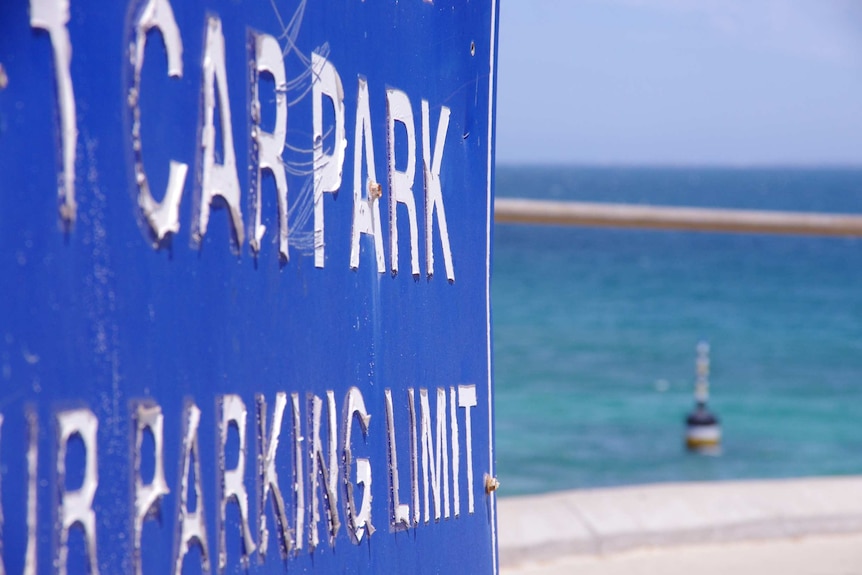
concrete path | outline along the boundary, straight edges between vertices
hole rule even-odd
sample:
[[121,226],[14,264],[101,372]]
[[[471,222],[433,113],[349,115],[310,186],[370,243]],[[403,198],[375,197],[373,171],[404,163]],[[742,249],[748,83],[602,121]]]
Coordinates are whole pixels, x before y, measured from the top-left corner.
[[[862,477],[855,477],[731,482],[669,484],[573,491],[541,495],[498,499],[498,530],[501,565],[505,573],[543,573],[547,571],[506,571],[515,567],[557,561],[607,561],[600,557],[628,550],[711,544],[723,542],[752,542],[855,533],[861,535],[854,541],[862,542]],[[862,568],[862,549],[861,545],[857,557]],[[565,570],[548,572],[572,572],[570,564]]]
[[544,562],[530,563],[502,569],[501,575],[750,575],[862,575],[862,534],[845,535],[808,536],[800,539],[762,540],[745,542],[702,544],[683,546],[633,550],[609,555],[575,555]]

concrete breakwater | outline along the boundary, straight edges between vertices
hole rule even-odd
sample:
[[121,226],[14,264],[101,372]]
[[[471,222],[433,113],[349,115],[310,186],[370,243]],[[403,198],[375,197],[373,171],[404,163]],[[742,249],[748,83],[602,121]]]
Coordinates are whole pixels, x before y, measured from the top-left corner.
[[524,563],[580,554],[603,554],[644,547],[786,538],[813,535],[862,532],[862,476],[697,483],[680,483],[578,490],[498,499],[498,530],[501,565],[505,567]]

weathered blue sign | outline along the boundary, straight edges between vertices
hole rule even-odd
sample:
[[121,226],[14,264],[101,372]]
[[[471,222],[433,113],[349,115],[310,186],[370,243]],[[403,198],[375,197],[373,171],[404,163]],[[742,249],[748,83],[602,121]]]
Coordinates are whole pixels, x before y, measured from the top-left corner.
[[496,2],[492,0],[323,1],[21,0],[0,2],[0,574],[50,573],[488,573],[496,570],[489,282],[492,187]]

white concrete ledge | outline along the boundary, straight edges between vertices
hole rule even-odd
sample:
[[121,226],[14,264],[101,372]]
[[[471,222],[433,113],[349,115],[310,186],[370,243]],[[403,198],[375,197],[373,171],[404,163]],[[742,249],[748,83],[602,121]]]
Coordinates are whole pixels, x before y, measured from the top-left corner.
[[848,477],[702,483],[683,483],[582,490],[498,499],[498,530],[501,565],[506,566],[576,554],[601,554],[633,548],[760,539],[775,539],[821,534],[862,532],[862,476]]
[[723,232],[837,236],[848,237],[862,237],[862,216],[852,214],[796,212],[642,205],[636,204],[535,200],[507,198],[496,198],[494,213],[496,222],[542,225],[568,225]]

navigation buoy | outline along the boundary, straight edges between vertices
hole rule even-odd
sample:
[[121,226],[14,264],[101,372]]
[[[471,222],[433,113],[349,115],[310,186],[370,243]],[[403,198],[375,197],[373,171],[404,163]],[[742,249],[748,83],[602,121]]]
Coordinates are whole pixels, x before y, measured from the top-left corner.
[[686,419],[686,446],[690,451],[708,454],[716,454],[720,451],[721,431],[718,418],[707,407],[707,402],[709,398],[709,368],[710,364],[709,355],[710,348],[708,342],[700,341],[697,346],[695,398],[696,406]]

